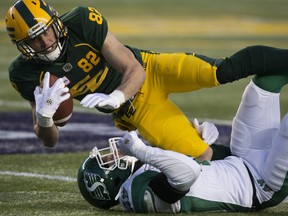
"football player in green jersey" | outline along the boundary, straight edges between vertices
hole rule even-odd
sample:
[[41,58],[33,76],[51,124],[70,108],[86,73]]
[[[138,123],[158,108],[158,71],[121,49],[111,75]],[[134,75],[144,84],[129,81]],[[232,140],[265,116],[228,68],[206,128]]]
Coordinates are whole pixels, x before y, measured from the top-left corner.
[[[253,79],[246,87],[236,115],[233,120],[230,147],[233,156],[229,156],[222,160],[208,161],[198,161],[179,153],[149,146],[143,143],[135,131],[130,132],[121,138],[109,138],[109,147],[100,149],[96,147],[92,149],[91,153],[80,165],[78,175],[78,186],[83,197],[91,204],[99,208],[108,209],[120,203],[125,211],[138,213],[157,212],[177,213],[190,212],[224,211],[243,212],[263,209],[279,205],[288,195],[288,114],[281,120],[279,100],[281,87],[288,83],[287,77],[275,76],[261,76]],[[284,83],[282,78],[287,79]]]
[[[19,0],[8,11],[6,17],[6,28],[9,35],[21,53],[11,64],[9,68],[9,75],[11,83],[15,89],[19,91],[22,97],[30,102],[32,108],[34,123],[34,130],[37,136],[43,141],[44,145],[52,147],[56,144],[59,137],[58,127],[53,122],[52,117],[57,107],[65,98],[58,96],[65,92],[63,83],[52,87],[44,90],[34,89],[39,85],[46,72],[62,78],[59,82],[64,82],[69,89],[71,95],[74,99],[79,100],[84,107],[96,108],[101,111],[113,114],[115,124],[118,128],[129,131],[137,129],[141,135],[153,145],[159,147],[176,151],[202,159],[211,159],[217,149],[217,145],[210,145],[218,138],[218,130],[213,130],[212,139],[205,137],[206,133],[198,133],[191,123],[179,108],[167,98],[170,93],[194,91],[203,88],[213,87],[240,79],[253,74],[265,75],[275,73],[280,75],[288,72],[288,50],[262,46],[247,47],[228,58],[215,59],[192,53],[156,53],[122,45],[108,29],[107,20],[93,7],[77,7],[59,17],[52,7],[42,0]],[[52,108],[46,103],[47,99],[55,104]],[[49,80],[48,74],[45,80]]]

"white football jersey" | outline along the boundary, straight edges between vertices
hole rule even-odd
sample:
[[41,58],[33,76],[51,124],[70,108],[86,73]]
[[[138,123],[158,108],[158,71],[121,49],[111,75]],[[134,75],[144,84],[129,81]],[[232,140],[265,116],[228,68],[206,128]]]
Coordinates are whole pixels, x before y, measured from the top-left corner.
[[246,208],[248,209],[252,207],[253,188],[251,182],[248,172],[241,158],[232,156],[225,159],[226,160],[207,162],[207,165],[202,164],[202,169],[201,173],[196,181],[192,186],[189,192],[179,201],[173,204],[169,204],[160,200],[151,190],[148,184],[155,175],[159,173],[159,170],[149,165],[144,165],[131,176],[122,186],[120,194],[120,203],[127,211],[140,212],[175,212],[212,211],[221,209],[226,210],[242,210]]

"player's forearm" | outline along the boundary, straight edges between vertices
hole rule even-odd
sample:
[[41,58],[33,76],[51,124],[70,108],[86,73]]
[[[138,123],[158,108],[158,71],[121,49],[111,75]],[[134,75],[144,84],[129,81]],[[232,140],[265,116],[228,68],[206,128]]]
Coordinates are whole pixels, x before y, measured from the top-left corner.
[[50,147],[54,147],[58,141],[59,137],[59,131],[56,125],[54,124],[52,118],[51,120],[52,125],[49,127],[41,127],[37,122],[36,110],[35,109],[36,107],[34,102],[30,102],[30,103],[32,110],[32,118],[34,127],[33,128],[34,132],[38,138],[42,141],[45,146]]
[[180,191],[187,191],[199,176],[201,170],[201,166],[191,158],[179,153],[158,148],[148,146],[140,144],[141,145],[135,144],[131,150],[135,157],[136,157],[141,161],[149,164],[159,169],[168,179],[169,184],[173,187]]
[[42,127],[37,124],[35,124],[34,127],[34,131],[36,135],[43,143],[46,147],[54,147],[58,141],[59,137],[59,131],[56,125],[51,126],[53,127],[46,128]]
[[123,77],[121,83],[117,89],[123,92],[126,100],[130,99],[132,97],[138,92],[146,78],[146,75],[144,70],[142,66],[137,62],[135,62],[135,63],[126,68],[124,74],[123,72]]
[[121,44],[117,39],[112,32],[108,31],[108,32],[101,50],[102,55],[104,56],[108,64],[110,65],[122,74],[122,80],[120,84],[117,89],[121,91],[124,94],[125,100],[128,100],[138,92],[146,77],[145,71],[142,66],[135,57],[133,52],[129,49]]

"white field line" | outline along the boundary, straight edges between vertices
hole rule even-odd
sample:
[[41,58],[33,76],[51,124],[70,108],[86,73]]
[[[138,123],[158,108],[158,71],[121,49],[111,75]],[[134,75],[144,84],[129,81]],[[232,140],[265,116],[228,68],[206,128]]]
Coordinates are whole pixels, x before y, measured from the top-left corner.
[[42,179],[56,180],[70,182],[76,182],[77,180],[78,179],[64,176],[59,176],[47,175],[34,173],[22,172],[5,171],[1,171],[0,169],[0,175],[8,175],[12,176],[27,177]]

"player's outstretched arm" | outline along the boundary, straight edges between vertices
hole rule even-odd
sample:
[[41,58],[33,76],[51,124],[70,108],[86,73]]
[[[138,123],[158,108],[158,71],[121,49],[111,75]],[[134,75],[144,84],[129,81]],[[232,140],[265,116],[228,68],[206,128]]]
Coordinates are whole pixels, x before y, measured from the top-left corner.
[[127,155],[133,156],[143,162],[151,165],[159,169],[167,178],[168,182],[171,186],[179,191],[187,192],[198,177],[201,170],[201,166],[192,158],[187,156],[180,153],[149,146],[145,145],[142,141],[137,135],[136,131],[132,131],[124,136],[119,140],[117,145],[121,152],[125,153]]

